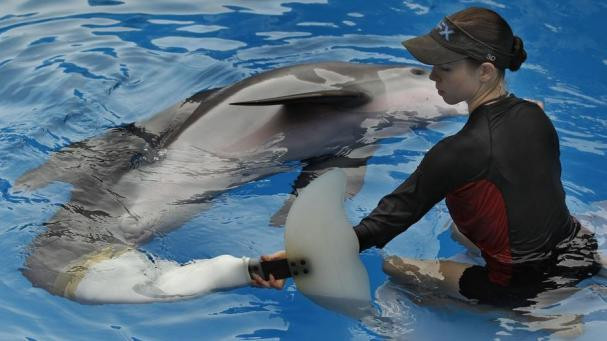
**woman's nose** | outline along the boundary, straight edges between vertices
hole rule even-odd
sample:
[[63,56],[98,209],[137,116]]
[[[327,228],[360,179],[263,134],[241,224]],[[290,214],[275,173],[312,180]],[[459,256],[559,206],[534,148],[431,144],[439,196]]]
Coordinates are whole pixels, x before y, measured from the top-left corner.
[[429,75],[429,79],[436,82],[437,80],[436,71],[435,73],[435,69],[434,66],[431,70],[431,71]]

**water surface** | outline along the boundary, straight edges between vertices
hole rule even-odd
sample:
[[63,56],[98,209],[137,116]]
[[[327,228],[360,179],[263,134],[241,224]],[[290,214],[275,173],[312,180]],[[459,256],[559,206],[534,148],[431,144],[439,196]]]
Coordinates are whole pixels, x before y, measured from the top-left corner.
[[[519,96],[543,100],[560,136],[564,184],[570,209],[587,226],[595,230],[602,246],[607,234],[607,162],[605,156],[607,149],[607,38],[602,31],[607,3],[595,1],[524,1],[515,3],[495,1],[339,1],[305,0],[294,1],[238,0],[191,1],[69,0],[64,1],[14,0],[0,3],[0,225],[0,246],[4,252],[0,264],[0,339],[154,339],[199,338],[222,339],[284,338],[293,339],[373,339],[387,337],[418,339],[532,339],[548,337],[551,332],[512,312],[464,307],[451,302],[418,296],[390,283],[380,269],[383,255],[390,254],[429,259],[465,257],[463,249],[451,240],[446,229],[450,221],[444,204],[437,205],[429,214],[382,250],[369,250],[361,256],[370,274],[375,305],[384,318],[362,323],[318,307],[297,292],[291,281],[283,291],[244,288],[179,302],[141,305],[82,305],[34,288],[20,273],[30,241],[43,230],[42,224],[69,198],[69,185],[56,183],[31,194],[15,194],[10,190],[17,176],[45,162],[53,152],[74,142],[102,134],[109,128],[143,119],[201,90],[222,87],[259,72],[295,63],[335,60],[363,63],[416,63],[400,44],[403,39],[429,31],[444,15],[475,4],[499,11],[512,25],[516,34],[524,39],[529,58],[520,72],[507,74],[510,89]],[[214,201],[213,207],[170,234],[157,238],[143,248],[153,255],[182,262],[226,253],[253,257],[282,248],[282,230],[270,226],[269,219],[283,204],[297,175],[297,169],[226,192]],[[346,203],[348,216],[354,224],[373,209],[379,199],[403,181],[414,170],[423,155],[436,141],[457,131],[466,118],[451,118],[385,141],[370,161],[362,192]],[[533,313],[546,316],[557,327],[565,325],[568,317],[574,316],[581,326],[580,339],[599,339],[607,330],[607,279],[596,277],[582,282],[576,294]]]

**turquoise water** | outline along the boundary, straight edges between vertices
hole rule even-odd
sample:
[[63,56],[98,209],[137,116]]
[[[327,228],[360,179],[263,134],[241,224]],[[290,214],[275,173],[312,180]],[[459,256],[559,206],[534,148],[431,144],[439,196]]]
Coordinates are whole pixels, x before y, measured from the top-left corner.
[[[607,235],[606,154],[607,148],[607,37],[603,32],[607,4],[603,1],[525,1],[514,4],[498,1],[303,1],[227,0],[205,1],[31,1],[0,2],[0,213],[2,220],[0,227],[0,339],[213,339],[372,339],[388,337],[411,339],[533,339],[550,337],[551,332],[529,322],[522,314],[462,306],[450,301],[408,293],[390,283],[380,269],[383,255],[390,254],[429,259],[465,256],[463,249],[452,241],[447,230],[449,218],[444,204],[439,205],[418,223],[382,250],[369,250],[361,256],[370,274],[374,301],[383,318],[360,322],[316,306],[298,292],[291,281],[283,291],[244,288],[179,302],[141,305],[82,305],[35,288],[18,272],[26,257],[28,243],[43,230],[42,224],[69,198],[69,185],[57,183],[30,194],[15,194],[10,190],[17,176],[45,162],[52,153],[73,142],[102,134],[109,128],[146,118],[200,90],[225,86],[262,71],[296,63],[331,60],[365,63],[415,63],[399,43],[406,37],[426,32],[444,16],[466,6],[481,5],[500,11],[524,40],[530,57],[520,72],[507,74],[510,89],[519,96],[542,100],[560,135],[564,183],[570,210],[596,233],[602,245]],[[282,248],[282,230],[269,226],[269,219],[283,204],[298,173],[293,171],[242,186],[216,198],[213,207],[175,231],[154,240],[144,248],[153,255],[182,262],[226,253],[253,257]],[[346,203],[349,218],[355,223],[373,208],[379,199],[405,179],[431,145],[460,128],[466,118],[450,118],[382,142],[370,163],[362,191]],[[533,314],[544,316],[559,328],[572,315],[580,325],[579,339],[600,339],[607,330],[607,280],[599,276],[581,283],[577,293]]]

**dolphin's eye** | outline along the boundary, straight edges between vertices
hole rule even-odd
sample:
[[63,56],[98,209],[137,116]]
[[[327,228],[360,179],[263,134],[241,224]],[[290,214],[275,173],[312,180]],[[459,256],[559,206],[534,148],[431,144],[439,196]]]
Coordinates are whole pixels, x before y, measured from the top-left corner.
[[416,68],[412,68],[411,70],[410,68],[410,72],[415,75],[424,75],[425,73],[425,71],[421,69]]

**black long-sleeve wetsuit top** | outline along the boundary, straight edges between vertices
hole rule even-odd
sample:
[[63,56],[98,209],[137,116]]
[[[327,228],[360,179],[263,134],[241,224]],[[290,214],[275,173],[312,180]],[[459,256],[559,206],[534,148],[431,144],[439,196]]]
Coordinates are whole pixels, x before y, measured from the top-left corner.
[[382,198],[377,207],[355,227],[361,250],[374,246],[381,247],[416,222],[437,203],[445,198],[448,209],[459,230],[481,249],[489,271],[489,279],[496,284],[508,285],[514,267],[520,264],[549,258],[554,247],[561,241],[573,237],[579,228],[579,224],[570,214],[565,203],[565,194],[562,186],[559,144],[557,133],[550,120],[539,106],[511,95],[496,102],[478,107],[470,114],[467,122],[459,132],[442,140],[429,150],[414,173],[392,193]]

